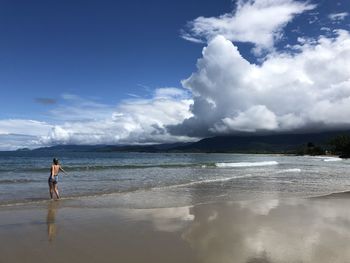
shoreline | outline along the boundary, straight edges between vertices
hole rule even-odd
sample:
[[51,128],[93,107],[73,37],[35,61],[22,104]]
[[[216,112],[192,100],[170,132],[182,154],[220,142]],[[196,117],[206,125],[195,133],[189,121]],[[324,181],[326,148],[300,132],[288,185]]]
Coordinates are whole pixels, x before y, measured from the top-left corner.
[[[177,188],[178,185],[172,186],[166,186],[162,188],[156,187],[148,189],[139,189],[121,192],[91,193],[93,194],[80,195],[64,196],[59,199],[42,198],[38,198],[22,200],[16,200],[0,203],[0,212],[2,208],[13,207],[22,207],[36,205],[45,205],[51,202],[84,202],[91,203],[95,200],[102,200],[103,203],[107,200],[118,200],[124,196],[131,195],[136,195],[140,194],[146,196],[154,194],[154,190],[160,190],[163,192],[173,188]],[[308,200],[309,199],[337,198],[345,198],[350,197],[350,189],[343,191],[335,192],[331,192],[313,195],[309,194],[301,196],[284,196],[272,194],[262,194],[258,198],[262,200],[277,199],[281,200],[302,199]],[[235,200],[229,200],[226,202],[242,201],[250,201],[259,200],[254,197],[250,198],[243,198]],[[226,201],[217,201],[213,200],[208,202],[203,202],[208,204],[213,203],[220,202],[224,202]],[[155,206],[149,207],[144,207],[144,209],[153,208],[162,208],[162,206],[158,207],[155,203]],[[120,206],[117,202],[115,208],[122,208],[126,206]],[[199,205],[191,203],[187,205]],[[180,187],[183,185],[179,185]],[[132,204],[128,204],[132,206]]]

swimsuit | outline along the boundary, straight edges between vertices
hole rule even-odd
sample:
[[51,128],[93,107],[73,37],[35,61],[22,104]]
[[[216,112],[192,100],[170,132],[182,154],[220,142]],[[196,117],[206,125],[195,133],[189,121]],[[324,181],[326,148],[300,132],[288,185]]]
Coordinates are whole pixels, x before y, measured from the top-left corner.
[[58,173],[56,176],[55,174],[52,178],[51,174],[48,180],[49,185],[50,183],[55,184],[59,183],[58,182]]

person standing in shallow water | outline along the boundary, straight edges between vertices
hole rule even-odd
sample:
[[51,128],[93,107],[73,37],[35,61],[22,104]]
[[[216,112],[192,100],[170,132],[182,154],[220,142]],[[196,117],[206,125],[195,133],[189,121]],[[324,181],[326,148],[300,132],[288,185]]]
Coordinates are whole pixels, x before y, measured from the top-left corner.
[[61,171],[66,174],[67,174],[60,165],[58,159],[54,158],[53,161],[51,168],[50,176],[48,180],[50,196],[52,200],[53,198],[53,194],[54,192],[58,200],[60,197],[58,190],[58,175],[59,171]]

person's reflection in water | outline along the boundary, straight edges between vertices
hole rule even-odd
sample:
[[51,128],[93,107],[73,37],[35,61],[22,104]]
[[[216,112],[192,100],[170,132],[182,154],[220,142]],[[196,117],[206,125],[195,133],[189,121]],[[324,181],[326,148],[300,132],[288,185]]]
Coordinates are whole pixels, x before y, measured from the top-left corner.
[[46,221],[47,225],[48,239],[50,242],[54,240],[56,236],[57,232],[56,217],[57,210],[59,205],[59,203],[54,201],[50,201],[48,205],[48,208]]

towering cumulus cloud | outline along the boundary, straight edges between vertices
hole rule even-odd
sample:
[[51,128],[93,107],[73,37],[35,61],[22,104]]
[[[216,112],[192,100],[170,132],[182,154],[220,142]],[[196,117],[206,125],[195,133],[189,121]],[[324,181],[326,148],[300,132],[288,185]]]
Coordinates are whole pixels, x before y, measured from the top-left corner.
[[242,57],[234,44],[223,36],[217,36],[209,42],[208,46],[203,49],[203,57],[198,60],[196,72],[183,82],[184,87],[188,88],[193,94],[194,103],[191,108],[193,116],[185,120],[182,124],[169,127],[170,131],[175,134],[186,134],[192,136],[207,136],[211,134],[220,134],[240,132],[279,131],[290,131],[298,129],[311,129],[315,127],[319,129],[350,127],[350,73],[350,36],[348,31],[338,30],[333,37],[320,37],[311,41],[300,39],[300,43],[292,47],[293,52],[274,52],[268,55],[261,65],[252,64]]

